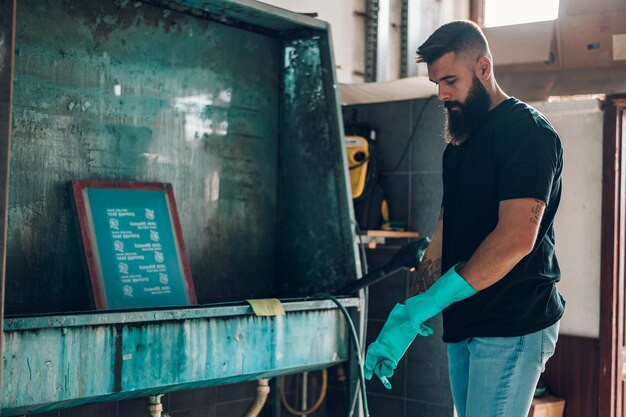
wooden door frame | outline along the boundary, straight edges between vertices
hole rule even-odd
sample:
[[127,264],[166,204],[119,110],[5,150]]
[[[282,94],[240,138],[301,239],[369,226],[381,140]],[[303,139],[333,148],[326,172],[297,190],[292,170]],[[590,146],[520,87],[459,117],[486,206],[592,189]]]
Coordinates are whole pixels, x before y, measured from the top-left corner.
[[626,111],[626,94],[607,96],[605,102],[603,138],[602,195],[601,259],[600,318],[600,332],[599,343],[600,349],[598,411],[598,417],[621,417],[623,412],[623,401],[621,389],[621,373],[624,362],[621,351],[623,346],[624,328],[624,278],[623,274],[624,234],[624,209],[625,205],[624,178],[624,143],[625,139],[620,132],[624,130],[622,113]]
[[477,24],[482,27],[484,18],[484,0],[469,0],[469,19]]

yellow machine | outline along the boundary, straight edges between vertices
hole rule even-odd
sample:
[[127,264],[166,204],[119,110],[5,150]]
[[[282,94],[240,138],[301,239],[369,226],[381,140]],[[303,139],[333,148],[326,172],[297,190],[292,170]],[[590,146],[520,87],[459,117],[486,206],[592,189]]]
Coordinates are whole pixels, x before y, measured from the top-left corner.
[[348,162],[350,173],[350,179],[352,190],[352,198],[355,199],[359,198],[363,193],[365,188],[370,155],[370,151],[368,141],[364,137],[358,136],[346,136],[344,141],[346,147]]
[[368,208],[368,204],[361,202],[362,198],[367,198],[367,194],[372,192],[372,185],[367,183],[372,181],[373,172],[368,173],[368,169],[375,170],[375,161],[372,157],[371,152],[370,145],[367,139],[361,136],[353,135],[347,135],[344,139],[347,155],[352,193],[352,197],[355,202],[355,212],[357,212],[357,220],[359,220],[359,215],[365,206],[365,213],[372,212],[379,212],[380,223],[379,227],[385,230],[404,230],[404,225],[397,226],[390,221],[389,214],[389,208],[387,200],[381,196],[375,209],[373,206]]

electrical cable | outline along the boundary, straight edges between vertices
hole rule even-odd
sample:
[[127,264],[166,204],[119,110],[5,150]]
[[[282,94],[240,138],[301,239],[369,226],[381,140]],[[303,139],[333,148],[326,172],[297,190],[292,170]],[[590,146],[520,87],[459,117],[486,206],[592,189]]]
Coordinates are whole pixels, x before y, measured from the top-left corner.
[[[357,352],[359,372],[359,384],[361,391],[361,395],[364,414],[365,417],[370,417],[367,401],[366,394],[365,380],[363,370],[362,356],[359,338],[352,320],[347,310],[346,309],[337,298],[330,294],[319,294],[319,297],[327,298],[334,302],[338,307],[344,316],[349,325],[352,338]],[[354,410],[351,410],[349,416],[352,416]]]
[[[354,221],[355,230],[358,240],[359,253],[361,260],[361,268],[362,276],[365,276],[368,272],[368,267],[365,249],[365,246],[358,222]],[[361,362],[362,354],[361,352],[365,349],[366,337],[365,330],[361,341],[363,345],[359,345],[358,335],[356,335],[356,340],[355,344],[360,346],[360,349],[357,348],[357,353],[359,356],[359,361],[360,373],[362,373],[362,366]],[[363,298],[365,301],[363,309],[363,314],[366,321],[368,316],[367,303],[369,292],[369,287],[363,287]],[[350,417],[354,415],[355,408],[358,397],[358,392],[355,391],[350,405],[349,412]],[[364,386],[364,380],[361,395],[366,406],[364,408],[367,412],[367,403],[366,392]],[[350,317],[346,315],[346,319],[350,322],[352,327],[354,327]],[[355,387],[358,391],[359,386]],[[359,375],[360,380],[361,375]]]
[[369,156],[360,161],[355,165],[349,167],[349,170],[352,170],[358,168],[362,166],[366,163],[370,161],[370,157]]
[[404,149],[400,158],[393,168],[389,173],[395,173],[406,156],[408,152],[409,147],[412,142],[425,110],[429,104],[431,100],[437,96],[430,96],[425,102],[421,108],[418,116],[415,122],[408,140],[405,145]]
[[[337,298],[330,294],[325,293],[310,297],[306,297],[311,299],[318,298],[325,298],[330,300],[337,305],[349,325],[350,331],[350,335],[355,347],[357,355],[359,372],[358,373],[359,384],[353,398],[349,413],[349,417],[354,415],[355,408],[358,397],[358,390],[360,390],[364,414],[365,417],[370,417],[367,399],[365,381],[363,370],[363,358],[361,341],[349,313]],[[324,400],[325,386],[327,382],[327,374],[323,373],[323,386],[322,393],[314,405],[309,410],[301,411],[296,410],[287,403],[284,391],[284,376],[279,381],[281,396],[281,400],[286,409],[291,413],[298,416],[310,414],[318,408]],[[360,234],[360,229],[357,222],[354,222],[355,227],[355,231],[359,240],[359,253],[361,260],[361,271],[363,275],[368,273],[367,261],[364,247],[364,243]],[[364,298],[367,299],[368,293],[368,287],[363,288],[364,294]],[[367,320],[367,310],[365,310],[365,317]],[[365,337],[363,337],[363,343],[365,343]]]
[[[368,275],[368,266],[366,254],[365,247],[358,222],[355,222],[355,230],[357,234],[359,242],[358,244],[360,257],[361,257],[361,264],[362,276]],[[363,315],[365,319],[367,323],[368,315],[369,286],[363,287],[363,298],[365,301],[363,309],[364,310]],[[366,336],[366,332],[367,326],[365,326],[364,329],[361,349],[365,351]]]

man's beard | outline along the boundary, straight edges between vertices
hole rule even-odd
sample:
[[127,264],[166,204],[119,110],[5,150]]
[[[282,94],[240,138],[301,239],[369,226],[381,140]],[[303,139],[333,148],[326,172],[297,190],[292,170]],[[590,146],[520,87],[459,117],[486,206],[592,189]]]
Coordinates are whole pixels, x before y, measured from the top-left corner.
[[[474,75],[471,88],[468,93],[466,100],[462,103],[458,101],[448,101],[444,102],[445,114],[445,123],[444,136],[446,143],[451,143],[455,145],[459,145],[464,142],[467,138],[481,126],[488,112],[491,104],[491,100],[486,89]],[[456,106],[456,109],[451,109]]]

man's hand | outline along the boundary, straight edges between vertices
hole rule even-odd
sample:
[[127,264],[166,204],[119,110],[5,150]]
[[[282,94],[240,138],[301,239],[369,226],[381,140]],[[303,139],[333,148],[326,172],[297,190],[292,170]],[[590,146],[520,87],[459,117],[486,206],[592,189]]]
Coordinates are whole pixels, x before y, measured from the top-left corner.
[[417,269],[416,275],[412,278],[408,295],[413,296],[425,292],[441,275],[442,242],[443,226],[443,207],[440,212],[439,216],[432,239],[425,252]]
[[369,346],[364,365],[365,378],[370,380],[374,372],[386,388],[391,389],[388,379],[392,376],[398,363],[418,333],[425,336],[432,334],[433,330],[428,320],[453,303],[471,296],[477,292],[456,272],[460,265],[455,265],[432,285],[425,293],[407,299],[406,304],[397,304],[394,308],[375,342]]
[[391,312],[376,341],[371,344],[368,348],[364,366],[364,374],[366,379],[370,380],[375,373],[386,388],[391,390],[391,385],[388,380],[393,374],[399,361],[417,335],[427,336],[433,334],[433,329],[429,322],[420,323],[417,327],[411,323],[405,304],[397,304]]

